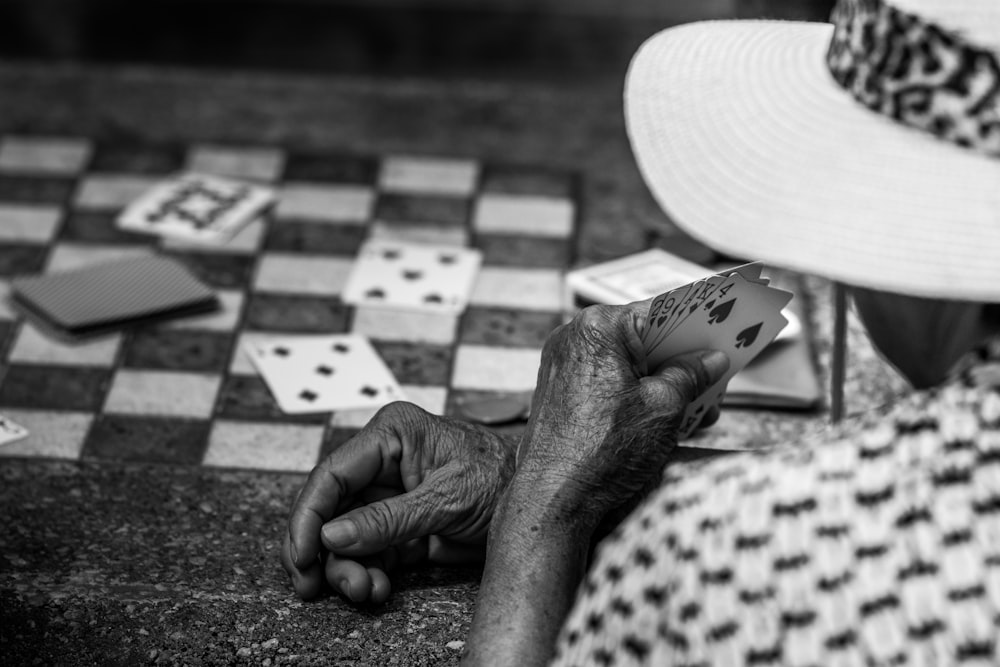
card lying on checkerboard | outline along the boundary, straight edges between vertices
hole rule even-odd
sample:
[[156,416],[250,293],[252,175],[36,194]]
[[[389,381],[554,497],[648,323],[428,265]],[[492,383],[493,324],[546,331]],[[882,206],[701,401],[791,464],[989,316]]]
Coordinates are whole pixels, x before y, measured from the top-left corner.
[[117,219],[118,226],[125,230],[159,235],[164,237],[208,244],[224,244],[240,229],[260,214],[276,198],[273,189],[254,184],[202,174],[184,174],[172,180],[156,185],[124,209]]
[[3,415],[0,415],[0,446],[5,445],[23,439],[29,435],[29,431],[24,427],[16,423]]
[[703,278],[661,294],[652,301],[642,339],[648,365],[652,371],[674,356],[699,349],[714,349],[723,351],[729,358],[730,366],[725,376],[693,401],[688,407],[681,425],[680,437],[687,437],[695,430],[706,412],[712,407],[721,405],[729,381],[773,341],[788,322],[781,312],[793,296],[790,292],[772,287],[761,276],[762,265],[758,262]]
[[28,314],[40,318],[42,326],[51,325],[68,334],[80,336],[164,318],[207,312],[218,308],[218,301],[214,292],[195,278],[182,263],[160,255],[118,261],[47,275],[14,279],[11,284],[14,302],[24,307]]
[[457,314],[463,311],[467,305],[482,259],[482,252],[475,249],[380,240],[365,243],[361,249],[343,293],[343,301],[350,304]]
[[246,344],[245,349],[251,361],[265,381],[279,406],[285,413],[296,414],[363,408],[377,408],[395,400],[405,400],[404,394],[393,375],[366,338],[354,333],[320,336],[301,336],[284,338]]

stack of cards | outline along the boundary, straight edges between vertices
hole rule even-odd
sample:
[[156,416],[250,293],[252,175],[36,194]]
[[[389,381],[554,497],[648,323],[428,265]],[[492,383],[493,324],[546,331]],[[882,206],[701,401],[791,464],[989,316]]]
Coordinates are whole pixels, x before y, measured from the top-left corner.
[[122,260],[54,274],[14,279],[11,284],[13,299],[46,330],[72,338],[99,333],[112,329],[166,318],[210,311],[218,308],[218,301],[214,292],[195,278],[184,265],[173,259],[160,256],[151,256],[135,259]]
[[726,375],[689,405],[680,428],[680,437],[687,437],[696,429],[710,408],[721,405],[729,381],[774,340],[787,323],[781,311],[792,298],[792,293],[769,286],[769,280],[761,277],[762,263],[756,262],[707,277],[668,291],[658,296],[652,301],[642,339],[649,369],[653,371],[673,356],[701,349],[721,350],[729,357],[730,365]]
[[375,408],[405,397],[395,378],[366,338],[355,334],[336,334],[323,336],[304,336],[275,339],[262,343],[246,344],[245,349],[250,359],[265,381],[279,406],[285,413],[296,414],[366,408]]
[[275,192],[270,188],[218,177],[198,174],[186,174],[152,188],[124,209],[116,221],[121,229],[203,244],[221,244],[226,242],[240,229],[256,217],[275,200]]
[[565,281],[568,293],[566,303],[571,303],[580,308],[595,304],[621,305],[650,298],[710,273],[708,269],[671,254],[661,249],[655,248],[621,258],[568,272]]

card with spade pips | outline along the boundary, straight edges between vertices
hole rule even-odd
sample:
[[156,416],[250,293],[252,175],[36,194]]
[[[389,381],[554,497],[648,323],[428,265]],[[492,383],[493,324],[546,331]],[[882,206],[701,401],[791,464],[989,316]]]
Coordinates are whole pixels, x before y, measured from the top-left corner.
[[254,366],[262,376],[280,408],[287,414],[300,414],[362,408],[377,408],[393,401],[405,399],[405,395],[392,373],[366,338],[356,334],[336,334],[321,336],[301,336],[280,338],[245,344],[245,350]]
[[482,259],[482,253],[477,249],[379,240],[366,242],[362,247],[343,292],[343,300],[349,304],[455,314],[461,313],[467,305]]
[[721,404],[728,382],[774,340],[788,322],[781,312],[792,298],[792,293],[769,286],[766,279],[760,278],[760,263],[710,276],[664,294],[653,300],[642,337],[648,365],[651,372],[673,356],[700,349],[715,349],[723,351],[729,357],[730,365],[726,375],[689,405],[681,425],[679,437],[687,437],[695,430],[708,409]]

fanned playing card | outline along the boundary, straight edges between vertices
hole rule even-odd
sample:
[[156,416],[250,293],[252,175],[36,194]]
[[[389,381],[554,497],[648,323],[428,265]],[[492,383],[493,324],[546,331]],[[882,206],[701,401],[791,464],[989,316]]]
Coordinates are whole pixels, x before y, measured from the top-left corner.
[[281,409],[290,414],[322,412],[362,408],[377,408],[393,401],[406,399],[393,375],[367,339],[357,334],[335,334],[337,335],[291,337],[244,345],[248,356],[263,378]]
[[218,307],[218,301],[214,292],[195,278],[183,264],[168,257],[151,256],[117,261],[49,275],[20,278],[11,281],[12,295],[28,312],[41,318],[42,324],[49,323],[73,335],[83,335],[170,316],[177,316],[209,311]]
[[699,349],[717,349],[726,353],[730,361],[730,367],[725,376],[689,405],[681,425],[679,437],[686,437],[695,430],[708,408],[721,403],[729,381],[773,341],[788,322],[780,313],[793,296],[790,292],[770,287],[765,279],[760,279],[760,266],[748,265],[749,271],[732,270],[708,277],[662,295],[653,301],[642,338],[649,368],[653,370],[674,356]]
[[275,194],[272,188],[225,178],[200,174],[184,174],[170,181],[156,185],[124,209],[116,220],[121,229],[202,243],[215,244],[226,242],[241,228],[255,218],[274,201]]
[[16,423],[12,420],[0,414],[0,446],[20,440],[28,436],[29,432],[26,428]]
[[344,302],[352,304],[456,314],[463,311],[468,303],[474,282],[482,260],[482,253],[475,249],[377,240],[366,243],[360,251],[343,292]]

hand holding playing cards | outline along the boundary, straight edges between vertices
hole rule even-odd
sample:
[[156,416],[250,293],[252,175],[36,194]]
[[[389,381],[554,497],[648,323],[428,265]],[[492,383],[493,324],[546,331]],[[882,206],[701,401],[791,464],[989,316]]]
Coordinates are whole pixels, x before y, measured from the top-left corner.
[[391,590],[386,572],[397,563],[429,558],[433,561],[450,562],[485,543],[488,526],[497,500],[513,472],[515,447],[487,429],[432,415],[409,403],[393,403],[381,410],[359,434],[332,453],[313,470],[293,506],[282,551],[282,562],[298,595],[306,600],[319,594],[324,581],[355,602],[384,602]]
[[551,334],[545,344],[529,424],[518,450],[517,470],[493,516],[486,566],[463,665],[545,665],[578,585],[594,531],[605,516],[636,498],[643,489],[656,482],[678,437],[678,429],[690,402],[722,377],[728,367],[728,357],[720,351],[695,350],[666,360],[658,368],[648,369],[640,332],[644,331],[649,301],[622,306],[591,306]]
[[[630,499],[657,478],[678,438],[678,428],[686,406],[725,372],[729,361],[723,352],[695,351],[666,360],[656,368],[649,368],[640,338],[649,306],[648,301],[622,306],[593,306],[582,311],[572,322],[556,330],[545,343],[529,426],[518,453],[518,476],[530,476],[543,484],[550,481],[571,487],[570,492],[586,499],[587,510],[601,514]],[[717,411],[705,416],[704,426],[716,421]]]

